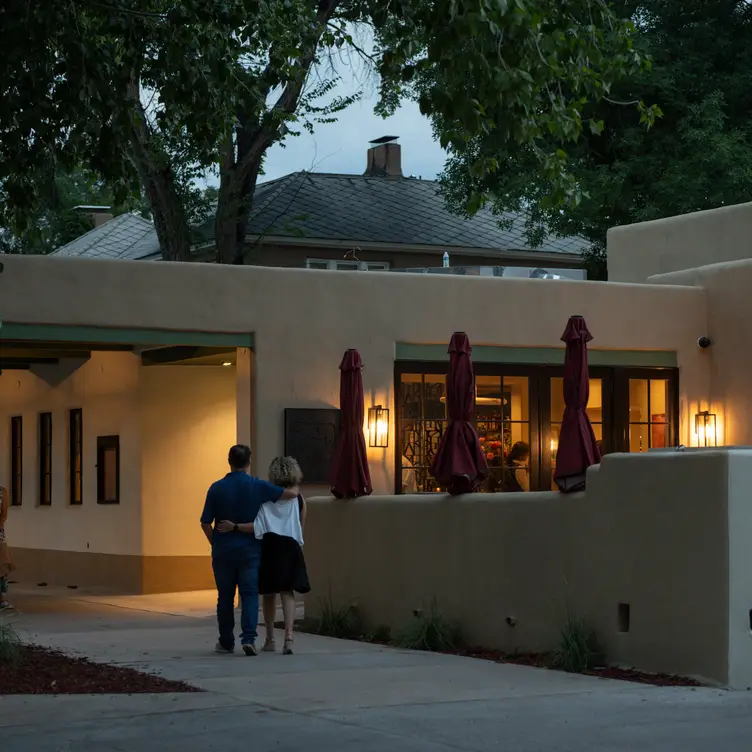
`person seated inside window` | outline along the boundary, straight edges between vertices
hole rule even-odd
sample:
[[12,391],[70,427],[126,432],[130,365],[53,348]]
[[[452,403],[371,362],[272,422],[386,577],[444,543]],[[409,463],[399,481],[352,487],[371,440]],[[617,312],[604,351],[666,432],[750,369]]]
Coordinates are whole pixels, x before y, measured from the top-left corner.
[[504,463],[502,486],[502,492],[529,492],[530,488],[529,468],[530,452],[530,446],[526,443],[521,441],[515,443],[505,458]]

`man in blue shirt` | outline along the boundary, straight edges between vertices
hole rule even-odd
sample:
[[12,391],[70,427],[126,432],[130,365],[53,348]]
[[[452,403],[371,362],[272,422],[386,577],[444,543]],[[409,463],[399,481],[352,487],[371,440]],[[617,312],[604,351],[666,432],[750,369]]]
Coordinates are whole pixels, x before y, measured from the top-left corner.
[[[212,548],[212,563],[218,595],[217,612],[219,635],[216,652],[233,654],[235,645],[235,629],[234,609],[235,593],[239,591],[241,602],[241,643],[244,653],[249,656],[257,655],[255,644],[258,616],[258,572],[260,560],[260,543],[253,534],[253,522],[264,502],[297,498],[300,491],[298,487],[283,489],[250,475],[251,449],[245,445],[236,445],[230,449],[228,458],[230,473],[209,488],[200,524]],[[218,532],[217,527],[222,521],[235,520],[228,532]]]

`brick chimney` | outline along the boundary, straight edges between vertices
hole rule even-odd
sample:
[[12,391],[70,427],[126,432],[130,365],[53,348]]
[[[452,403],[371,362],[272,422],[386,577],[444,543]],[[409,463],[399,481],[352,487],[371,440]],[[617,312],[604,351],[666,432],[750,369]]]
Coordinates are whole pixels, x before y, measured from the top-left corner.
[[369,142],[371,146],[367,152],[367,167],[364,175],[376,177],[403,177],[401,165],[401,146],[395,142],[398,137],[392,136],[385,136]]
[[74,207],[74,211],[84,214],[89,216],[93,223],[94,229],[113,219],[113,215],[111,212],[111,207],[107,206],[79,205]]

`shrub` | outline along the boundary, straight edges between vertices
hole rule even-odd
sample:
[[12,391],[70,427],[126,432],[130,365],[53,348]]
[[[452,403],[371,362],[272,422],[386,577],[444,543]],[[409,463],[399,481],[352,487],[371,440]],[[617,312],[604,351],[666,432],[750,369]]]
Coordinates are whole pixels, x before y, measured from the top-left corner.
[[368,635],[368,641],[378,643],[382,643],[387,644],[392,642],[392,634],[389,626],[381,624],[376,627],[370,635]]
[[0,619],[0,664],[13,662],[20,657],[21,640],[18,634],[11,624],[4,620]]
[[434,597],[427,612],[422,609],[415,610],[413,621],[396,636],[395,646],[405,649],[439,652],[453,652],[461,646],[461,632],[458,624],[449,619],[440,612],[436,599]]
[[604,654],[594,629],[586,620],[570,612],[567,616],[560,632],[557,644],[552,654],[552,667],[572,673],[581,673],[591,669],[604,662]]
[[356,603],[345,606],[336,606],[330,598],[326,600],[320,599],[320,616],[314,620],[311,631],[319,635],[343,639],[357,639],[363,636],[364,631],[361,615]]

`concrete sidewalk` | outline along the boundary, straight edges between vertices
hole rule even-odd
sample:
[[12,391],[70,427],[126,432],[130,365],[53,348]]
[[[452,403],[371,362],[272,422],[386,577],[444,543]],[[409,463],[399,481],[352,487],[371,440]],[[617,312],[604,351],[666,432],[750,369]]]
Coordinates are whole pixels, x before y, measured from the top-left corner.
[[643,752],[748,752],[752,735],[752,695],[709,689],[662,689],[440,655],[407,652],[299,634],[294,657],[264,654],[256,658],[214,655],[213,593],[114,598],[52,593],[16,594],[17,624],[30,640],[101,660],[151,671],[204,688],[207,693],[190,695],[26,697],[0,697],[0,748],[2,752],[124,750],[215,750],[241,745],[261,751],[424,752],[450,751],[571,752],[639,749]]

